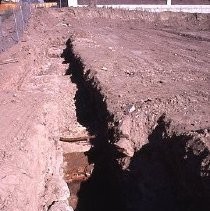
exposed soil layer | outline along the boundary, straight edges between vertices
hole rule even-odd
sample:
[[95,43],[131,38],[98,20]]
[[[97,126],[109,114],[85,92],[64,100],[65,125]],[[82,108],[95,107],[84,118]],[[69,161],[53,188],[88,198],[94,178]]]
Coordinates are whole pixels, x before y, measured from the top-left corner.
[[74,209],[75,209],[78,203],[78,198],[77,196],[80,189],[80,186],[83,181],[87,180],[92,173],[93,167],[93,165],[90,165],[88,161],[87,156],[83,153],[82,152],[78,153],[77,152],[75,153],[70,153],[64,154],[64,162],[66,163],[64,175],[65,180],[67,183],[70,189],[71,193],[71,197],[69,198],[69,202]]
[[[21,42],[0,55],[1,64],[5,61],[16,61],[14,62],[7,62],[0,65],[0,85],[1,89],[0,94],[0,166],[0,176],[1,180],[0,185],[0,210],[4,211],[21,210],[33,211],[37,210],[41,211],[64,210],[70,210],[67,200],[69,196],[69,191],[67,185],[64,181],[61,166],[63,162],[63,155],[62,144],[65,148],[65,152],[68,152],[69,145],[59,143],[59,137],[69,135],[80,135],[85,134],[85,128],[78,124],[76,117],[73,97],[76,91],[76,87],[71,83],[68,77],[65,77],[66,66],[62,63],[60,56],[65,45],[65,42],[70,35],[64,26],[60,25],[61,19],[55,18],[61,14],[57,11],[37,10],[32,18],[26,33]],[[50,23],[42,15],[51,14]],[[63,38],[59,35],[63,29]],[[76,145],[70,146],[73,150]]]

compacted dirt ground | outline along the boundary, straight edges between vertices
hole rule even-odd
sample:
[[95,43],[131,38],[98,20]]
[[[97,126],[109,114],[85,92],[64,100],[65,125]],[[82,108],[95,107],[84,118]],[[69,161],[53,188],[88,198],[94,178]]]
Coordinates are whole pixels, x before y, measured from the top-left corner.
[[[64,9],[35,9],[27,30],[21,42],[0,55],[0,61],[15,60],[15,63],[0,65],[0,83],[1,89],[0,102],[0,180],[0,210],[70,210],[67,198],[76,210],[179,210],[207,210],[210,197],[210,184],[209,167],[210,163],[209,148],[210,110],[209,106],[210,28],[210,15],[165,13],[155,14],[121,10],[81,8],[75,9],[68,8]],[[93,135],[96,139],[75,143],[62,143],[59,137],[79,137]],[[72,196],[69,198],[67,182]],[[66,158],[63,164],[63,152]]]

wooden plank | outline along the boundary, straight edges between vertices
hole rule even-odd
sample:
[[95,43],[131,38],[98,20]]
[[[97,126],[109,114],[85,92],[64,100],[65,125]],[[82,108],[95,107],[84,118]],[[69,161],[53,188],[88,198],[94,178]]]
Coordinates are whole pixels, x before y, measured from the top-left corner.
[[60,137],[60,141],[65,142],[74,142],[87,141],[91,141],[89,140],[97,138],[93,135],[94,136],[90,136],[76,137]]

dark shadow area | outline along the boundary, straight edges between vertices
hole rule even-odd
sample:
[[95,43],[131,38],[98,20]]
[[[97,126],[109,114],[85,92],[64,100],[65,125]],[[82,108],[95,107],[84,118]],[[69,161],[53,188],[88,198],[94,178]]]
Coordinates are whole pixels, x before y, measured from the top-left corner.
[[70,64],[66,74],[70,76],[72,82],[76,84],[78,89],[75,98],[76,111],[78,122],[87,128],[90,134],[96,136],[92,143],[93,147],[87,154],[90,163],[96,164],[90,178],[81,184],[78,196],[78,203],[75,211],[155,211],[198,211],[206,211],[210,210],[210,179],[208,170],[202,170],[202,163],[209,155],[209,151],[205,147],[200,140],[193,140],[194,144],[189,145],[193,138],[186,135],[174,135],[168,138],[167,133],[170,123],[166,121],[164,115],[158,120],[158,124],[148,138],[149,143],[145,145],[132,157],[128,171],[122,171],[116,159],[122,158],[122,154],[119,153],[112,143],[114,141],[116,133],[115,127],[117,127],[112,115],[108,112],[104,97],[100,91],[99,84],[91,71],[84,72],[83,62],[74,52],[71,40],[68,40],[62,56],[65,60],[65,62]]
[[78,203],[76,211],[101,211],[105,210],[114,211],[118,210],[123,211],[125,206],[124,205],[120,183],[118,179],[121,175],[121,171],[115,159],[120,156],[120,155],[110,143],[113,139],[113,132],[111,128],[109,128],[109,122],[113,121],[112,117],[107,110],[107,108],[102,96],[99,92],[97,87],[98,85],[89,71],[85,75],[83,65],[80,59],[74,54],[72,46],[71,40],[67,40],[66,46],[67,46],[62,55],[65,60],[65,62],[70,64],[69,68],[65,74],[70,75],[71,81],[77,85],[77,91],[75,97],[76,112],[79,123],[86,127],[89,133],[97,137],[92,141],[93,147],[87,154],[90,163],[94,163],[94,169],[90,178],[81,184],[79,193],[78,194]]
[[129,199],[131,207],[128,209],[133,211],[142,210],[146,210],[150,211],[155,210],[186,211],[195,211],[200,210],[205,211],[210,210],[209,200],[210,200],[210,176],[201,177],[201,168],[203,160],[210,154],[206,147],[202,152],[201,142],[197,147],[201,150],[200,154],[195,154],[192,147],[189,146],[189,141],[192,140],[192,137],[184,135],[168,137],[165,136],[165,133],[167,122],[164,128],[164,117],[161,117],[158,122],[158,125],[149,137],[149,143],[143,146],[141,150],[136,153],[132,159],[129,167],[130,173],[128,181],[134,181],[128,185],[132,185],[133,193]]

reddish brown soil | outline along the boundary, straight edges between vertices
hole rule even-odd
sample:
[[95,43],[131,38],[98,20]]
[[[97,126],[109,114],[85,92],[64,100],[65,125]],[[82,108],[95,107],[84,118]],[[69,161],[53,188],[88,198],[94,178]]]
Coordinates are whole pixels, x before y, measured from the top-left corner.
[[[158,119],[164,114],[168,119],[172,119],[173,124],[168,131],[195,134],[202,129],[202,142],[206,146],[201,149],[200,142],[193,146],[198,149],[195,153],[199,154],[203,149],[209,149],[209,83],[210,49],[209,34],[209,15],[164,13],[156,14],[121,11],[98,9],[94,10],[84,9],[37,9],[32,18],[28,29],[22,41],[7,52],[0,55],[0,61],[15,57],[19,62],[0,66],[0,84],[1,90],[0,103],[0,165],[1,169],[0,176],[1,180],[0,189],[0,209],[4,211],[17,210],[38,211],[47,210],[67,210],[65,206],[68,195],[65,184],[62,179],[62,171],[60,167],[62,163],[62,151],[59,136],[70,136],[86,134],[85,128],[77,122],[78,118],[78,93],[79,85],[71,82],[68,76],[64,76],[66,71],[71,75],[71,69],[67,71],[68,67],[60,57],[66,47],[68,56],[72,56],[66,41],[71,37],[74,54],[81,58],[82,67],[87,80],[93,78],[92,83],[104,98],[103,99],[109,113],[114,115],[114,121],[119,123],[119,129],[127,140],[128,145],[123,149],[129,158],[149,142],[149,136],[159,123]],[[85,146],[64,144],[63,148],[66,153],[70,152],[84,151]],[[205,168],[208,163],[208,158],[201,164],[206,176]],[[99,109],[98,109],[92,106],[92,119]],[[112,196],[115,192],[107,196],[111,202],[115,201]],[[105,170],[100,176],[110,176]],[[108,209],[110,204],[106,204],[103,209]],[[97,122],[93,122],[90,126],[100,124]],[[77,111],[74,103],[75,94]],[[125,161],[124,167],[130,163]],[[133,169],[139,173],[139,169]],[[142,183],[140,187],[146,187]],[[73,70],[74,74],[78,70]]]
[[[9,59],[16,60],[18,62],[5,64],[0,66],[0,88],[1,86],[0,105],[0,166],[1,170],[0,175],[1,180],[0,187],[0,210],[11,211],[15,209],[28,211],[56,209],[66,210],[66,205],[69,194],[68,188],[64,181],[61,166],[63,161],[61,145],[59,141],[60,136],[72,136],[85,134],[85,129],[77,123],[73,97],[76,91],[75,85],[71,84],[68,76],[64,76],[68,65],[62,64],[63,60],[60,56],[70,35],[66,29],[62,24],[62,12],[54,11],[41,11],[35,11],[27,31],[21,42],[0,55],[0,61],[3,62]],[[62,144],[67,152],[69,146],[73,150],[77,145]],[[46,21],[47,14],[51,14],[50,22]],[[80,150],[83,146],[79,146]]]
[[69,202],[74,209],[76,208],[78,202],[78,198],[77,195],[79,191],[81,183],[85,181],[89,178],[91,174],[94,166],[89,164],[87,156],[83,153],[74,152],[76,153],[74,153],[70,153],[64,154],[64,161],[66,164],[64,174],[65,181],[66,181],[71,191],[71,197],[69,198]]
[[[135,106],[135,110],[147,112],[144,108],[152,108],[158,113],[166,113],[173,119],[186,127],[186,130],[197,130],[205,127],[209,125],[209,70],[210,48],[209,15],[194,17],[191,15],[180,14],[177,18],[176,14],[170,13],[163,13],[155,17],[149,13],[147,17],[136,17],[134,13],[127,14],[131,20],[125,20],[126,15],[121,16],[125,19],[117,18],[117,14],[108,14],[114,18],[104,20],[101,16],[105,15],[102,10],[98,10],[99,15],[86,11],[87,16],[97,16],[86,21],[80,17],[78,26],[71,22],[74,35],[74,44],[75,53],[78,53],[85,65],[89,68],[94,71],[93,75],[99,80],[102,90],[107,98],[108,108],[121,119],[127,114],[131,106]],[[79,9],[77,15],[81,15]]]

